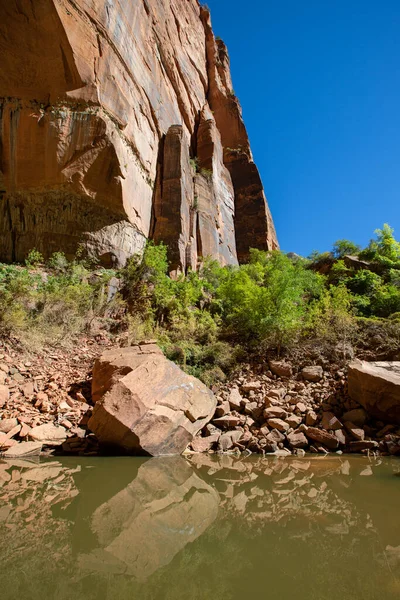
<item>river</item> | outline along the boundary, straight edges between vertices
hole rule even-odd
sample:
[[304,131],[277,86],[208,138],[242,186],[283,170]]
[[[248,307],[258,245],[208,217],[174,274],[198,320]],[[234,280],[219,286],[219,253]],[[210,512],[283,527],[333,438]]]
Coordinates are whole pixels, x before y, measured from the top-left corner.
[[243,459],[226,456],[195,455],[187,459],[180,457],[143,459],[110,457],[49,459],[38,462],[15,460],[0,462],[0,596],[2,600],[124,600],[264,600],[399,600],[400,589],[400,461],[395,459],[339,456],[292,458],[247,457]]

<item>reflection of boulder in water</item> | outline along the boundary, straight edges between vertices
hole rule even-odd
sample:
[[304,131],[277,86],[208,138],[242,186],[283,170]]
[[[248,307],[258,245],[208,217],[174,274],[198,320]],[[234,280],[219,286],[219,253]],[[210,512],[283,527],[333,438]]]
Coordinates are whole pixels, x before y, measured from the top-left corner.
[[101,548],[80,557],[80,565],[84,570],[130,574],[139,579],[145,579],[158,569],[170,563],[174,556],[187,545],[203,534],[215,519],[218,512],[219,497],[216,491],[197,476],[185,460],[179,457],[150,459],[141,466],[134,481],[108,501],[97,508],[91,519],[91,528]]

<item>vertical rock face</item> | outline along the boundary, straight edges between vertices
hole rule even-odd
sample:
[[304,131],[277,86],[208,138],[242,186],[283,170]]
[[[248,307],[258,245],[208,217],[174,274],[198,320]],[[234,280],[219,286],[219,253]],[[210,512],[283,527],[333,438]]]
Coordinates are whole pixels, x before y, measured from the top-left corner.
[[277,241],[259,174],[254,164],[238,100],[233,96],[227,51],[223,43],[214,39],[208,11],[193,0],[7,0],[0,4],[0,260],[22,260],[33,246],[47,255],[58,249],[72,255],[82,243],[106,264],[123,264],[130,255],[141,251],[148,237],[166,242],[170,249],[171,268],[178,271],[196,267],[198,257],[210,255],[227,265],[247,258],[249,247],[276,249]]

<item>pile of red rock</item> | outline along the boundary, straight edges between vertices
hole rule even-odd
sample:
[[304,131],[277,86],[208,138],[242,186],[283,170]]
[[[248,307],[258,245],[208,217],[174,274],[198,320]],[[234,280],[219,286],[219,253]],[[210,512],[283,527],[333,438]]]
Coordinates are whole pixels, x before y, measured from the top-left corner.
[[283,361],[270,361],[268,370],[262,374],[256,374],[249,368],[241,373],[235,380],[221,390],[218,396],[218,405],[212,421],[191,444],[190,449],[195,452],[219,451],[236,453],[247,451],[264,454],[274,453],[279,455],[304,454],[306,450],[315,453],[342,452],[378,452],[382,454],[400,454],[400,423],[392,422],[388,424],[372,417],[364,408],[354,394],[349,394],[347,388],[347,375],[346,370],[332,364],[326,369],[319,365],[308,366],[296,371],[290,363]]
[[91,395],[90,380],[92,366],[95,358],[102,350],[105,342],[82,338],[78,346],[72,351],[65,349],[45,349],[37,353],[27,353],[11,343],[0,346],[0,453],[7,457],[31,456],[49,450],[78,454],[94,454],[97,449],[97,441],[93,435],[88,435],[86,425],[91,415],[92,409],[89,403]]
[[[186,404],[177,426],[180,433],[188,418],[193,429],[177,450],[169,444],[169,452],[181,452],[187,443],[189,452],[256,453],[281,455],[338,452],[356,452],[400,455],[400,363],[352,363],[349,368],[326,362],[298,367],[286,361],[271,361],[267,364],[244,368],[232,380],[217,391],[217,407],[201,412],[199,425]],[[87,428],[92,413],[91,380],[94,360],[113,344],[108,338],[81,338],[72,352],[61,348],[44,350],[39,353],[27,355],[15,344],[0,344],[0,454],[7,457],[22,457],[48,452],[87,455],[97,455],[100,441]],[[166,391],[173,396],[174,387],[166,385],[177,377],[164,375]],[[147,407],[152,415],[160,413],[164,423],[167,409]],[[160,375],[153,353],[150,357],[156,374]],[[172,402],[155,396],[155,405]],[[158,424],[154,434],[161,435]]]

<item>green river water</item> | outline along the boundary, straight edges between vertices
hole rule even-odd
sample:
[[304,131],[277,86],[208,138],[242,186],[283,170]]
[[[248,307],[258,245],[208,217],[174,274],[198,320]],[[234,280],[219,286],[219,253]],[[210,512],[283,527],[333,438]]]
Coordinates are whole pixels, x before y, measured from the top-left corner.
[[400,596],[400,476],[400,459],[336,456],[295,458],[265,458],[197,455],[189,458],[77,458],[42,460],[38,462],[19,460],[0,462],[0,600],[87,600],[184,600],[264,600],[398,600]]

